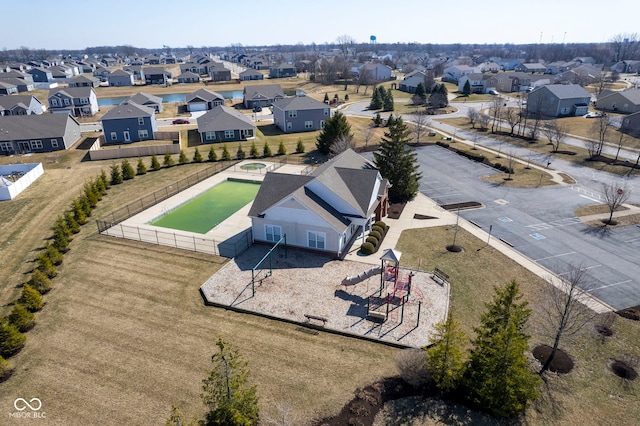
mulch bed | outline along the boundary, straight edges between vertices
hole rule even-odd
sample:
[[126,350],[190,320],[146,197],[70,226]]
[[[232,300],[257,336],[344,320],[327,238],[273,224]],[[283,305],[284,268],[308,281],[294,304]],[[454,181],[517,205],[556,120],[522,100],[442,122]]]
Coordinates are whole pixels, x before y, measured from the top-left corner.
[[[549,370],[561,374],[567,374],[574,368],[574,362],[566,352],[558,348],[554,357],[549,367]],[[535,358],[543,365],[545,364],[552,351],[551,347],[547,345],[540,345],[534,348],[532,352]]]
[[640,305],[623,309],[616,312],[619,315],[625,318],[637,321],[640,321]]
[[414,219],[423,220],[433,219],[437,219],[437,217],[435,217],[427,215],[418,214],[414,214]]
[[468,201],[470,202],[465,202],[446,204],[441,205],[439,206],[448,211],[459,210],[478,208],[482,207],[482,203],[474,201]]
[[630,365],[624,361],[612,359],[611,362],[610,367],[613,373],[619,377],[623,379],[631,381],[635,380],[638,376],[637,371]]
[[390,203],[389,206],[387,213],[389,218],[392,219],[399,219],[406,205],[406,202],[398,202],[396,203]]

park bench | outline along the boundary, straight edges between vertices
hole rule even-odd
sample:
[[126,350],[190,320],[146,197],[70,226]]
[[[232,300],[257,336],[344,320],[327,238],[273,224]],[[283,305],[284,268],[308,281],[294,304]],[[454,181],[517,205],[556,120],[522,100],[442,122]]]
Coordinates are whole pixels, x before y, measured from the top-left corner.
[[444,285],[447,281],[448,283],[449,275],[437,268],[435,268],[433,272],[433,277],[435,281],[442,285]]
[[322,324],[323,328],[328,320],[329,319],[322,317],[308,314],[304,314],[307,320],[307,322],[311,322],[311,320],[314,320],[322,322]]
[[386,319],[386,313],[384,312],[370,310],[368,313],[368,316],[374,319],[376,319],[384,322]]

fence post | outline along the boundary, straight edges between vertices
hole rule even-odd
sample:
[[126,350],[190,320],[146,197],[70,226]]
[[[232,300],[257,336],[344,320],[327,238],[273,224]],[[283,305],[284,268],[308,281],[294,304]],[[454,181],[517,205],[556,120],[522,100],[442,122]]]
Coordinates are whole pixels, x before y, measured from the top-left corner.
[[127,210],[127,218],[130,218],[131,216],[129,209],[129,205],[126,206]]
[[138,225],[137,228],[136,226],[138,232],[138,236],[139,240],[137,241],[142,241],[141,238],[140,229]]

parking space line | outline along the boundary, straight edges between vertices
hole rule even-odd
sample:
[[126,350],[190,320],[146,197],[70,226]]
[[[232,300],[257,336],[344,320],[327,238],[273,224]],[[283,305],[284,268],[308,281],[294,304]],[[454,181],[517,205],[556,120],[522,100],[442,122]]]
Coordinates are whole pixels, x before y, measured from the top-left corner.
[[[596,264],[598,265],[595,265],[583,268],[580,268],[579,271],[584,271],[602,266],[601,264]],[[569,274],[575,271],[571,270],[566,272],[560,273],[557,274],[560,275],[560,276]]]
[[589,197],[585,195],[580,194],[579,196],[586,199],[599,203],[601,202],[600,200]]
[[622,281],[617,283],[605,285],[587,290],[588,293],[590,293],[594,291],[615,286],[622,284],[624,284],[633,281],[630,279],[628,280]]
[[577,253],[575,252],[566,252],[568,253],[557,254],[559,255],[550,256],[542,258],[537,259],[533,260],[537,262],[544,260],[560,257],[569,255]]

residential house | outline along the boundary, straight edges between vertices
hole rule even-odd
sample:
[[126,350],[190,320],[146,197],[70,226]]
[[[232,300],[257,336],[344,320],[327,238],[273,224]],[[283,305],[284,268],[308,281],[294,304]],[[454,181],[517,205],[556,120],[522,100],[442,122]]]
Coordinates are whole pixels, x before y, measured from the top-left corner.
[[620,130],[631,135],[635,137],[640,137],[640,111],[626,116],[622,120]]
[[624,60],[616,63],[611,66],[609,70],[621,73],[633,73],[637,74],[640,73],[640,61],[636,60]]
[[74,117],[91,116],[97,113],[99,110],[96,93],[92,87],[68,87],[66,88],[58,88],[52,89],[49,93],[48,100],[49,110],[53,113],[65,113],[73,115]]
[[44,109],[42,104],[35,96],[29,95],[14,95],[10,96],[0,96],[0,116],[19,115],[38,115],[43,113]]
[[524,59],[508,59],[510,60],[505,60],[501,62],[500,63],[501,69],[505,71],[511,71],[515,70],[516,67],[524,63]]
[[18,86],[15,84],[1,80],[0,81],[0,95],[10,95],[16,93],[18,93]]
[[514,92],[524,91],[531,86],[532,76],[523,72],[519,72],[505,72],[492,75],[490,81],[486,84],[500,91],[509,93]]
[[601,69],[597,68],[590,64],[583,64],[562,73],[556,77],[555,82],[558,83],[564,83],[577,84],[584,86],[594,83],[600,80],[601,76]]
[[630,89],[628,90],[611,92],[607,94],[599,96],[596,102],[596,108],[600,110],[610,111],[630,114],[640,112],[640,89]]
[[558,117],[571,116],[579,116],[587,113],[589,104],[591,99],[591,94],[579,85],[567,84],[542,85],[529,93],[527,107],[528,112],[548,116]]
[[154,84],[159,84],[164,85],[168,84],[170,80],[173,76],[171,72],[162,67],[145,67],[143,69],[145,77],[145,84],[149,85]]
[[398,86],[398,90],[409,93],[415,93],[417,86],[422,83],[424,87],[424,85],[426,74],[420,71],[413,71],[405,76],[403,80],[399,82]]
[[123,68],[123,70],[133,74],[134,80],[135,81],[145,81],[145,77],[143,69],[144,68],[140,65],[128,65]]
[[246,69],[239,74],[240,80],[244,81],[255,80],[264,80],[264,74],[263,74],[259,71],[249,68]]
[[48,68],[53,78],[53,81],[64,82],[69,82],[74,75],[72,68],[62,65],[59,66],[53,66]]
[[464,88],[468,80],[470,85],[471,93],[488,93],[491,89],[496,90],[496,84],[494,83],[496,80],[494,75],[490,74],[484,74],[475,73],[471,74],[463,75],[458,81],[458,91],[463,94]]
[[229,69],[225,68],[223,64],[219,63],[215,63],[207,69],[211,80],[215,82],[222,81],[231,81],[231,72]]
[[326,104],[306,96],[298,96],[290,98],[286,98],[273,102],[273,110],[274,124],[279,128],[286,133],[291,133],[309,131],[322,130],[325,122],[330,116],[330,107]]
[[104,67],[100,66],[98,66],[93,72],[93,76],[100,79],[101,82],[106,82],[108,81],[108,77],[111,72],[111,71]]
[[110,57],[103,57],[99,62],[105,67],[113,67],[117,66],[119,62],[116,58]]
[[466,65],[455,65],[445,68],[443,71],[442,80],[445,81],[455,83],[457,84],[460,78],[464,75],[479,73],[479,69]]
[[212,110],[215,106],[224,105],[225,101],[223,96],[215,92],[210,91],[206,89],[200,89],[195,92],[186,95],[185,102],[189,112]]
[[156,113],[162,112],[163,99],[160,97],[141,92],[138,92],[127,99],[122,103],[132,102],[138,105],[149,107],[154,109]]
[[26,72],[31,75],[33,79],[33,82],[37,82],[41,83],[52,82],[53,78],[52,72],[48,70],[40,67],[34,67]]
[[361,81],[376,82],[390,80],[392,73],[392,69],[388,66],[383,64],[377,63],[367,63],[360,66],[357,73]]
[[545,64],[539,63],[522,63],[516,66],[515,66],[514,70],[517,71],[527,73],[545,73],[547,68]]
[[255,133],[256,127],[249,117],[233,109],[222,105],[218,105],[201,116],[197,118],[198,131],[201,136],[201,143],[215,143],[222,142],[241,141],[255,138]]
[[546,64],[546,68],[545,73],[553,75],[563,73],[578,65],[574,62],[559,61],[556,61]]
[[187,62],[183,64],[180,64],[180,69],[182,73],[189,72],[194,73],[200,75],[204,75],[208,74],[206,65],[202,65],[195,62]]
[[114,107],[102,116],[101,120],[105,143],[128,143],[146,140],[152,140],[157,130],[157,126],[154,109],[150,107],[139,105],[133,102],[126,102]]
[[315,169],[308,175],[296,175],[272,172],[266,174],[248,214],[252,222],[252,235],[255,242],[273,244],[286,235],[287,245],[324,253],[338,258],[346,254],[357,237],[370,230],[373,222],[387,215],[388,203],[388,181],[382,177],[373,164],[352,150],[349,149]]
[[243,90],[243,103],[245,107],[251,109],[255,107],[269,107],[274,101],[285,98],[282,88],[279,84],[266,84],[264,85],[255,85],[245,86]]
[[269,78],[282,78],[297,77],[297,70],[295,65],[285,64],[280,64],[280,65],[269,68]]
[[500,69],[500,65],[498,63],[494,62],[483,62],[485,63],[478,64],[477,67],[481,73],[489,72],[496,73],[501,70]]
[[107,79],[109,86],[134,86],[134,78],[133,74],[122,69],[116,69],[110,73]]
[[3,78],[0,73],[0,83],[5,83],[17,86],[16,87],[18,92],[25,92],[34,90],[35,83],[33,82],[26,81],[22,79],[18,78]]
[[178,83],[199,83],[201,78],[199,74],[189,71],[185,71],[178,75],[177,79]]
[[94,77],[85,75],[80,75],[78,76],[74,76],[69,83],[69,87],[98,87],[100,83],[100,80]]
[[9,70],[11,71],[1,72],[0,70],[0,79],[3,78],[17,78],[29,83],[34,83],[33,77],[32,75],[25,72],[22,72],[14,70]]
[[0,117],[0,153],[8,154],[21,153],[34,153],[56,151],[70,148],[81,136],[80,125],[74,118],[67,114],[38,114],[27,115],[5,116]]

